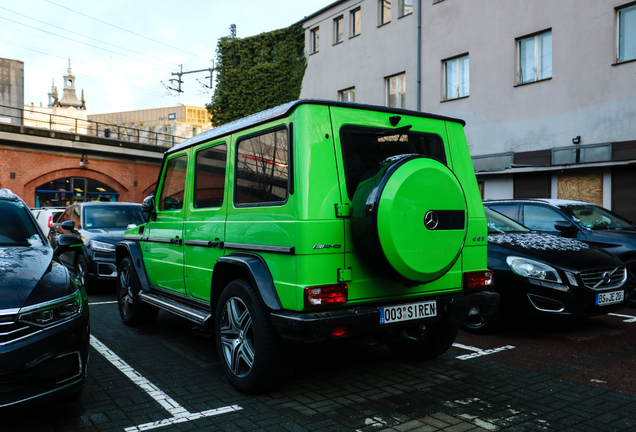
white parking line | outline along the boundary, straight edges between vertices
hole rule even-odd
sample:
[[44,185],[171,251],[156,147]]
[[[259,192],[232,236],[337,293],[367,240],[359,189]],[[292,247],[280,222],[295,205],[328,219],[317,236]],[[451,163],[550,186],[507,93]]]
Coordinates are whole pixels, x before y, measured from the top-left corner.
[[104,301],[102,302],[95,302],[89,303],[89,306],[99,305],[106,304],[115,304],[118,302],[116,301]]
[[458,359],[465,360],[478,357],[492,354],[506,350],[514,349],[515,346],[508,345],[501,347],[491,349],[483,350],[482,349],[457,343],[453,343],[453,347],[464,349],[470,351],[475,351],[471,354],[467,354],[455,357]]
[[137,385],[172,415],[172,417],[167,419],[130,427],[125,429],[126,432],[143,431],[184,422],[241,410],[243,408],[237,405],[219,408],[197,413],[191,413],[181,406],[177,402],[140,374],[91,334],[91,345],[103,356],[121,372],[135,384]]
[[612,313],[608,313],[608,315],[617,316],[617,317],[628,318],[624,320],[622,321],[624,322],[636,322],[636,318],[635,316],[627,315]]

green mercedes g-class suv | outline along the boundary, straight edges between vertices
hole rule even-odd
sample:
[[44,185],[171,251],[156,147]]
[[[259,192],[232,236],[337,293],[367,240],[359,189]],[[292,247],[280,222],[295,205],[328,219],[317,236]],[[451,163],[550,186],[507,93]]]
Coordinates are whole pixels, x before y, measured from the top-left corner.
[[328,101],[299,100],[235,121],[191,138],[165,153],[155,194],[145,199],[142,208],[150,214],[147,223],[126,231],[125,240],[117,245],[119,311],[125,324],[132,326],[153,322],[160,308],[178,315],[213,333],[219,358],[228,381],[242,392],[261,392],[283,384],[292,372],[298,344],[331,344],[346,343],[387,344],[396,354],[417,359],[433,358],[447,351],[455,340],[459,321],[472,316],[490,314],[498,302],[498,295],[492,291],[492,274],[486,267],[487,225],[461,120],[405,110]]

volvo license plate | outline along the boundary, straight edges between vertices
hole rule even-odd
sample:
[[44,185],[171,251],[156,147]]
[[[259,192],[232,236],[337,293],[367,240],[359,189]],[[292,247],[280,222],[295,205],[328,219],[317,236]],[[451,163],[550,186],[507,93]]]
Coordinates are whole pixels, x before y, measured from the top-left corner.
[[380,315],[380,324],[385,324],[397,322],[433,317],[437,316],[437,309],[436,300],[403,305],[379,307]]
[[624,300],[624,291],[620,290],[622,291],[617,291],[597,294],[596,299],[596,305],[603,306],[601,305],[606,305],[619,303]]

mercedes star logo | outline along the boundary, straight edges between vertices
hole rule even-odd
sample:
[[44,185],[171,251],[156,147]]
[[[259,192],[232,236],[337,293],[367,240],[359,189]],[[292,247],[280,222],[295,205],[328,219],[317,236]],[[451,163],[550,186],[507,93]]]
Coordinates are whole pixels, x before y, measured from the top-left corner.
[[433,211],[428,211],[426,214],[424,219],[425,225],[429,230],[434,230],[438,227],[439,219],[437,213]]

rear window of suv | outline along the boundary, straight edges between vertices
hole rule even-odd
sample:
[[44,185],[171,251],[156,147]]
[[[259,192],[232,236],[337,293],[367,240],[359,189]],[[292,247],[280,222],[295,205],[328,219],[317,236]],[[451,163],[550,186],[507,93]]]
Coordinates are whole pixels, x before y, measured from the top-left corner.
[[385,160],[394,156],[409,154],[419,154],[437,160],[446,165],[446,160],[443,141],[439,135],[408,131],[393,132],[395,130],[376,128],[346,126],[340,129],[340,137],[343,155],[348,198],[352,200],[357,187],[367,172],[372,169],[378,169]]

